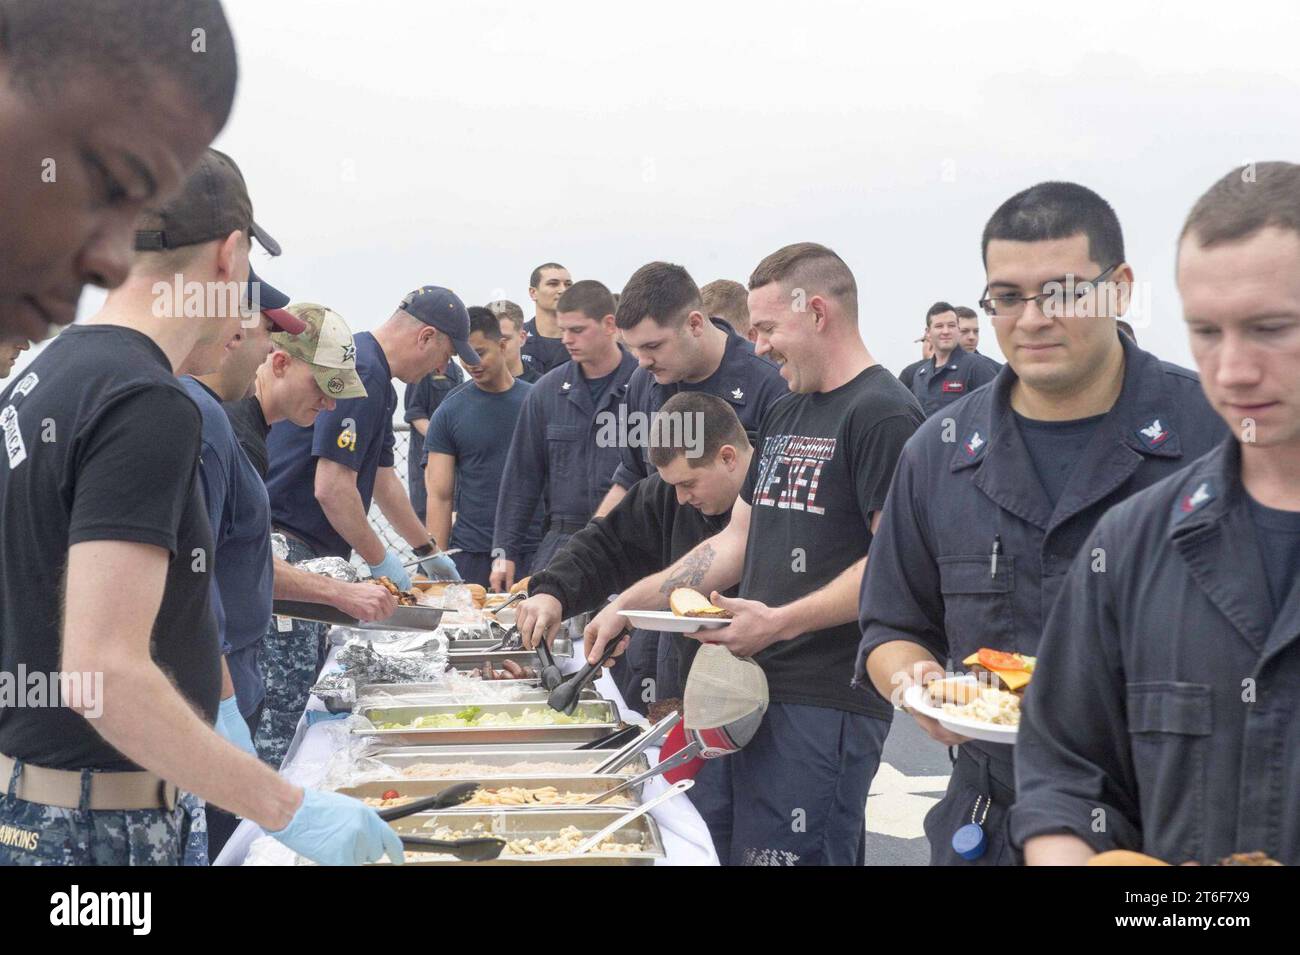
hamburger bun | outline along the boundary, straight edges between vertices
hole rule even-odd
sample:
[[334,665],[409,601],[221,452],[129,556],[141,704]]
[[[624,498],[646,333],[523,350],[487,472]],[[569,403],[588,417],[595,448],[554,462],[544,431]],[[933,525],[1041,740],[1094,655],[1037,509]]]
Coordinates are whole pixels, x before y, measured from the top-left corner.
[[670,595],[670,608],[675,615],[686,617],[709,618],[732,618],[731,612],[714,606],[699,592],[690,588],[675,588]]
[[469,590],[475,607],[481,608],[485,605],[487,593],[485,588],[478,584],[448,581],[438,581],[420,580],[412,582],[412,588],[431,596],[442,596],[449,587],[464,587]]

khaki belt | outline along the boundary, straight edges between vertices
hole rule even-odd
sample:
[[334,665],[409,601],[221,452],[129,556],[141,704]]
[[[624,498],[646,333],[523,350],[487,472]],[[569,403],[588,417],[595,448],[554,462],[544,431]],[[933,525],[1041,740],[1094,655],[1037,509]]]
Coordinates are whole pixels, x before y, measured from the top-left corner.
[[[177,787],[148,772],[91,772],[89,809],[103,811],[149,810],[173,810],[177,802]],[[82,771],[57,770],[23,763],[14,793],[18,799],[52,807],[75,810],[81,807]],[[0,793],[6,793],[16,761],[0,753]]]

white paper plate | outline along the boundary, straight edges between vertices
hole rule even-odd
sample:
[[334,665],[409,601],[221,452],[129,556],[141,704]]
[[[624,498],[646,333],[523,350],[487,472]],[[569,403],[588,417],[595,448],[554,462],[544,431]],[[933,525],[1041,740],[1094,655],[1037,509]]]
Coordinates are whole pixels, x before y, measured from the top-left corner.
[[682,633],[693,633],[703,629],[716,629],[730,625],[730,618],[716,619],[678,616],[670,611],[620,611],[619,613],[626,618],[636,627],[648,630]]
[[[949,731],[968,738],[987,742],[1005,744],[1015,744],[1018,727],[998,725],[956,716],[948,713],[932,703],[927,692],[922,687],[912,686],[905,691],[904,700],[907,706],[923,715],[936,720]],[[969,681],[975,682],[973,675]]]

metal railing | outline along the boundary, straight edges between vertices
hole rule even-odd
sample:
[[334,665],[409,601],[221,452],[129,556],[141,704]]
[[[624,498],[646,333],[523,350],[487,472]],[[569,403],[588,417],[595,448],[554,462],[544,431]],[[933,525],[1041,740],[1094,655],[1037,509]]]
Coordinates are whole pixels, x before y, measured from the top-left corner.
[[[408,554],[409,546],[399,533],[392,528],[376,504],[372,504],[369,514],[370,522],[386,546],[399,554]],[[409,493],[407,462],[410,443],[410,425],[404,422],[394,422],[394,429],[396,441],[394,451],[394,467]],[[360,559],[354,555],[354,563]]]

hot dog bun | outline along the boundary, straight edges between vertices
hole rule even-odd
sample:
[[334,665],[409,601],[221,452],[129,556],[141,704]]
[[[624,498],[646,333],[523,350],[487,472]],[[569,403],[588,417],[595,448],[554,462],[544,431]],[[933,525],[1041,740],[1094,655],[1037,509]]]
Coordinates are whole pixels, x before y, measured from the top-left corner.
[[980,683],[957,677],[933,680],[925,687],[930,699],[937,707],[945,703],[966,704],[973,702],[977,699],[984,688]]

